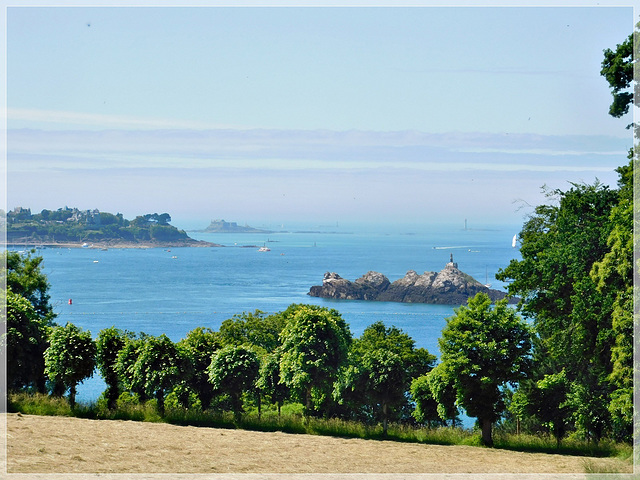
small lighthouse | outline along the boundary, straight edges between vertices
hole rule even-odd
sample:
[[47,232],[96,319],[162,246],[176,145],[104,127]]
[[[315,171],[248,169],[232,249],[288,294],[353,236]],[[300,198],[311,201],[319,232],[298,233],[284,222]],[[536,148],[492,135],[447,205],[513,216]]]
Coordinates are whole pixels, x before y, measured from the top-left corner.
[[450,257],[450,262],[445,266],[448,267],[452,267],[458,269],[458,264],[454,262],[453,258],[453,254],[451,252]]

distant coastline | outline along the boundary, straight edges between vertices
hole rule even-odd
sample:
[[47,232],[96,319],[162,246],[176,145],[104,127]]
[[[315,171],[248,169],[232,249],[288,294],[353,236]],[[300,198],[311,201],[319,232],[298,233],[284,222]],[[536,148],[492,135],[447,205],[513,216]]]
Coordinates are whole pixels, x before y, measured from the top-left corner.
[[117,248],[166,248],[189,247],[212,247],[223,246],[218,244],[194,239],[188,236],[186,232],[170,225],[171,217],[168,213],[141,215],[132,220],[125,219],[121,213],[115,214],[93,210],[82,210],[66,207],[55,210],[46,210],[33,214],[29,208],[18,207],[7,213],[7,245],[27,248],[50,247],[73,248],[96,248],[100,249]]

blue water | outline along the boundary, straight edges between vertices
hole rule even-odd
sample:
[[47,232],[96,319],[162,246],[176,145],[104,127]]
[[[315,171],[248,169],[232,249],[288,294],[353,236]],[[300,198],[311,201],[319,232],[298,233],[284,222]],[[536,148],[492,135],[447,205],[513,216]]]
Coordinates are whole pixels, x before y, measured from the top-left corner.
[[[77,249],[47,248],[37,251],[44,259],[44,271],[49,277],[51,301],[59,324],[71,322],[91,332],[94,338],[101,329],[113,326],[126,330],[156,335],[164,333],[177,342],[198,325],[218,330],[222,321],[244,311],[279,312],[293,303],[309,303],[337,309],[349,325],[354,336],[359,336],[367,326],[376,321],[399,327],[413,338],[418,346],[438,355],[438,339],[448,317],[454,313],[451,306],[381,302],[327,300],[307,296],[310,286],[321,284],[324,273],[331,270],[350,280],[354,280],[370,270],[380,271],[393,282],[412,269],[419,273],[442,270],[452,252],[460,269],[483,283],[488,279],[493,288],[503,289],[503,284],[494,278],[496,272],[518,256],[518,250],[511,247],[511,239],[519,230],[519,226],[494,226],[465,230],[458,227],[434,226],[419,230],[406,228],[342,233],[212,234],[190,233],[192,237],[225,245],[211,248],[133,249]],[[78,387],[78,401],[95,400],[106,387],[98,374]],[[271,252],[258,252],[257,247],[240,248],[244,245],[269,246]]]

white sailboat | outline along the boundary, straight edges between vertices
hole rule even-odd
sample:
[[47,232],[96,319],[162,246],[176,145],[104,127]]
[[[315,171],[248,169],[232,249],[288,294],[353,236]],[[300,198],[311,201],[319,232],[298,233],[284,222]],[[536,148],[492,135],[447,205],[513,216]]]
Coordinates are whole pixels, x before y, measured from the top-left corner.
[[513,236],[512,243],[512,247],[514,248],[516,247],[517,239],[517,234]]

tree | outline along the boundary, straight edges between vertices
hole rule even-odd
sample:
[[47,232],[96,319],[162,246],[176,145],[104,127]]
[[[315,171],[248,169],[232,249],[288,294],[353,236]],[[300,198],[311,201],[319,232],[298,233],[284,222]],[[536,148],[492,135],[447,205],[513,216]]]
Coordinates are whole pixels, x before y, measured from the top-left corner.
[[509,384],[515,384],[527,376],[531,366],[530,362],[531,344],[529,327],[507,304],[506,299],[498,302],[491,309],[491,299],[483,292],[468,300],[468,305],[457,308],[453,317],[449,317],[439,342],[441,352],[440,381],[443,385],[454,384],[458,403],[463,406],[469,415],[477,418],[482,430],[482,442],[487,445],[492,445],[492,425],[500,416],[504,408],[504,388]]
[[191,374],[190,365],[188,361],[173,342],[164,334],[157,337],[147,336],[138,348],[136,361],[133,365],[133,384],[143,390],[148,397],[156,398],[160,414],[164,414],[164,400],[166,396],[179,382],[189,378]]
[[394,326],[387,327],[381,322],[376,322],[366,328],[360,338],[353,341],[349,353],[347,366],[343,368],[339,379],[334,390],[334,396],[340,404],[347,406],[347,411],[352,418],[368,421],[382,421],[384,434],[386,434],[388,421],[400,418],[404,410],[407,414],[410,409],[408,395],[409,387],[412,379],[428,372],[433,366],[436,358],[425,349],[416,349],[414,340],[406,333]]
[[213,395],[207,369],[211,363],[213,356],[221,347],[221,343],[219,335],[209,328],[198,327],[188,333],[186,337],[178,342],[178,346],[186,357],[190,361],[193,374],[188,385],[191,390],[198,396],[203,410],[209,409]]
[[450,420],[454,426],[458,420],[459,412],[456,403],[456,399],[457,393],[450,373],[448,376],[444,365],[440,364],[434,368],[426,375],[415,379],[411,388],[412,395],[416,403],[416,409],[413,416],[419,421],[435,422],[438,418],[445,423]]
[[[525,314],[533,319],[536,336],[536,378],[541,379],[546,375],[558,374],[564,369],[568,382],[589,390],[604,392],[601,397],[607,405],[610,401],[606,392],[610,388],[608,377],[611,371],[611,359],[614,336],[612,328],[612,315],[614,303],[618,292],[610,288],[600,288],[592,272],[594,265],[601,261],[608,251],[607,240],[611,231],[610,218],[613,206],[618,202],[619,192],[612,190],[596,181],[593,185],[575,184],[567,191],[554,190],[549,196],[554,202],[536,207],[535,212],[525,224],[520,235],[522,260],[512,260],[506,268],[498,273],[497,278],[504,281],[512,280],[508,287],[509,293],[522,299],[520,306]],[[600,407],[591,402],[593,409],[591,417],[604,420]],[[573,417],[582,420],[591,418],[588,414]],[[590,423],[600,431],[603,425]],[[598,437],[597,432],[589,432],[590,436]],[[578,424],[583,430],[587,426]]]
[[610,107],[609,114],[618,118],[629,112],[629,107],[633,100],[633,93],[626,90],[630,87],[634,77],[634,65],[633,58],[634,42],[633,33],[621,44],[617,45],[615,52],[610,49],[604,50],[604,59],[602,63],[601,75],[604,76],[610,85],[613,97],[613,101]]
[[317,407],[329,401],[334,382],[337,378],[339,369],[346,360],[351,337],[348,326],[337,311],[310,305],[298,305],[289,308],[286,324],[280,335],[282,355],[280,363],[281,379],[305,405],[305,415],[313,414]]
[[244,392],[252,390],[259,375],[260,364],[256,353],[251,347],[245,346],[238,346],[228,345],[217,352],[214,356],[208,369],[209,379],[214,389],[226,394],[230,397],[236,421],[239,421],[243,409],[242,400],[242,396]]
[[46,390],[46,380],[44,358],[44,353],[49,345],[48,339],[49,323],[45,318],[38,314],[32,304],[25,298],[15,293],[9,288],[6,292],[6,309],[7,321],[4,341],[7,363],[7,387],[11,390],[33,389],[44,394]]
[[281,413],[281,408],[285,400],[289,398],[291,393],[288,387],[280,381],[280,351],[275,351],[274,353],[266,355],[261,364],[259,373],[259,377],[256,383],[257,388],[270,399],[272,403],[277,405],[279,417]]
[[120,381],[124,388],[137,395],[140,400],[144,400],[148,399],[144,386],[136,372],[136,363],[139,357],[141,350],[144,345],[146,340],[149,336],[141,332],[137,337],[135,334],[130,334],[125,337],[125,343],[118,353],[115,368],[118,374]]
[[50,297],[48,291],[50,286],[47,278],[42,269],[43,258],[39,256],[32,256],[34,250],[24,255],[17,253],[19,252],[8,251],[2,254],[2,260],[6,259],[7,271],[7,275],[6,282],[9,289],[28,300],[33,306],[36,313],[46,320],[50,326],[53,326],[53,320],[55,316],[49,303]]
[[285,320],[282,314],[267,315],[259,310],[253,312],[245,312],[223,321],[219,329],[220,340],[224,344],[239,345],[243,344],[252,345],[258,347],[266,352],[274,352],[279,345],[279,335],[285,325]]
[[116,406],[116,402],[120,394],[120,377],[117,367],[118,354],[125,347],[127,334],[114,327],[111,327],[100,331],[96,340],[96,357],[97,365],[107,386],[105,393],[108,408],[112,409]]
[[58,326],[53,329],[49,339],[50,345],[44,353],[45,371],[51,381],[63,392],[69,389],[69,400],[71,407],[75,405],[76,388],[78,383],[93,375],[95,366],[96,346],[89,331],[85,331],[68,322],[64,327]]
[[[634,230],[638,236],[637,225],[634,229],[633,216],[634,192],[633,186],[634,164],[637,168],[637,157],[632,149],[628,155],[629,163],[619,168],[619,203],[612,209],[610,218],[612,229],[606,242],[610,249],[601,261],[594,264],[591,273],[599,291],[611,290],[616,292],[611,320],[614,339],[611,349],[611,372],[608,379],[612,383],[611,401],[608,408],[611,418],[613,434],[617,439],[630,441],[632,436],[633,416],[633,253],[638,248],[634,248]],[[627,113],[630,106],[636,102],[635,98],[638,93],[638,86],[636,81],[634,96],[628,91],[634,79],[635,60],[633,55],[634,45],[639,37],[632,34],[614,50],[605,49],[601,73],[609,83],[614,97],[609,113],[618,118]]]

